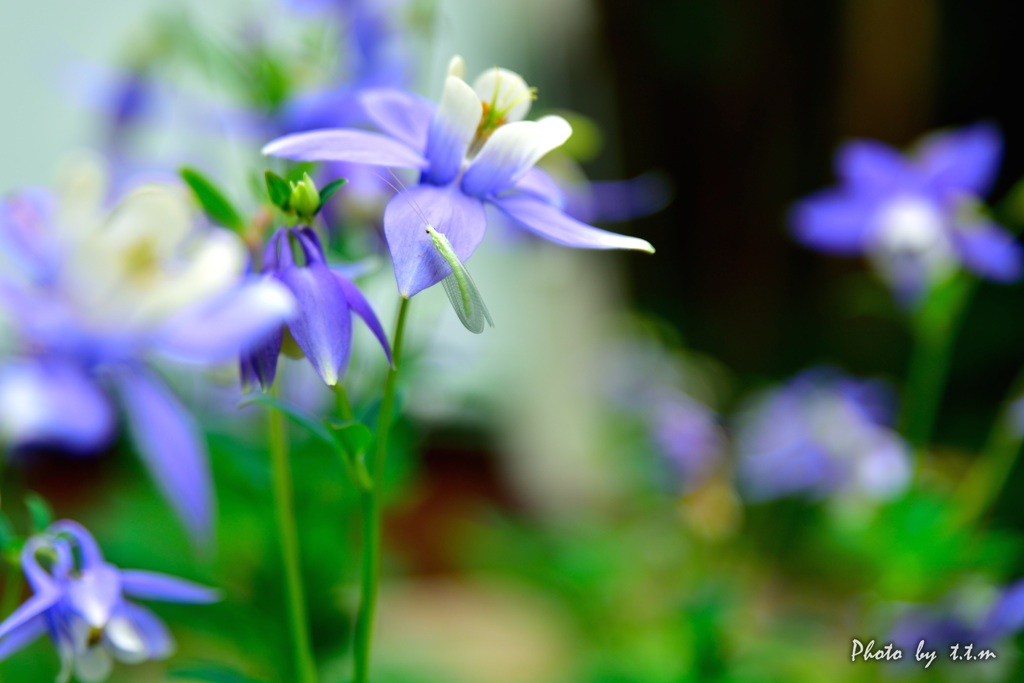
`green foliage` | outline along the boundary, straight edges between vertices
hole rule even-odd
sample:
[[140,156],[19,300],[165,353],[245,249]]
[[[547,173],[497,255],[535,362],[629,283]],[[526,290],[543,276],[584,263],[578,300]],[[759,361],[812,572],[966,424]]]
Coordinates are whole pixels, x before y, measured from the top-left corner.
[[190,188],[203,209],[212,220],[219,224],[239,232],[244,230],[245,225],[239,213],[221,190],[208,178],[193,168],[185,167],[180,170],[180,175]]
[[265,683],[260,679],[254,678],[230,668],[221,665],[211,664],[193,664],[174,668],[167,673],[171,679],[179,679],[212,683]]
[[322,210],[325,204],[347,181],[345,178],[339,178],[329,183],[320,190],[319,195],[319,205],[316,211],[317,214]]
[[25,504],[29,512],[34,532],[42,532],[54,522],[54,514],[49,503],[38,494],[30,491],[25,494]]
[[287,210],[289,197],[291,193],[291,189],[287,181],[270,170],[265,171],[265,177],[268,196],[273,204],[283,210]]

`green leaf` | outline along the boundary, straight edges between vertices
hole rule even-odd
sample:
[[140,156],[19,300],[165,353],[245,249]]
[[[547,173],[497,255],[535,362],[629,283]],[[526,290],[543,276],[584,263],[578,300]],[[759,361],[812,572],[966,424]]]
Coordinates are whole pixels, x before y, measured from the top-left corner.
[[369,428],[361,422],[355,421],[345,421],[329,418],[323,422],[337,434],[342,443],[351,454],[363,453],[367,451],[374,438],[373,434]]
[[277,411],[284,415],[290,420],[310,431],[314,436],[336,450],[339,448],[339,444],[325,424],[319,419],[313,415],[279,400],[269,395],[260,393],[255,394],[241,402],[240,407],[245,407],[250,405],[257,404]]
[[348,181],[344,178],[339,178],[329,183],[320,190],[319,195],[320,202],[316,213],[322,210],[327,201]]
[[264,682],[225,666],[213,664],[199,664],[176,667],[168,672],[168,677],[176,679],[184,679],[196,681],[205,681],[211,683],[264,683]]
[[268,169],[265,173],[266,184],[268,195],[272,203],[283,209],[288,209],[288,201],[291,191],[288,182],[273,172]]
[[13,526],[7,516],[0,510],[0,552],[4,551],[12,542],[16,537],[16,536]]
[[28,509],[34,530],[40,532],[44,530],[52,524],[54,515],[52,509],[45,499],[35,492],[30,491],[25,494],[25,504]]
[[206,213],[216,222],[226,227],[239,231],[244,230],[244,224],[237,211],[221,191],[210,180],[194,169],[188,167],[181,169],[180,174],[183,179],[189,186]]
[[289,182],[298,182],[302,180],[303,176],[313,171],[316,165],[315,162],[301,162],[292,167],[284,176],[285,180]]

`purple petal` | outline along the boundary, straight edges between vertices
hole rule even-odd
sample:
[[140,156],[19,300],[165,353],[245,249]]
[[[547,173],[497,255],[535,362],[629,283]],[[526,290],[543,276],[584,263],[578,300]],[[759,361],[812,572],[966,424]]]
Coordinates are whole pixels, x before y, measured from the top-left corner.
[[80,524],[74,521],[65,519],[54,523],[49,527],[48,532],[55,534],[66,534],[71,536],[78,545],[81,557],[81,566],[85,571],[95,567],[106,566],[101,549],[92,534]]
[[62,591],[56,590],[49,590],[41,593],[37,593],[16,609],[0,626],[0,643],[6,642],[3,639],[23,629],[31,628],[28,624],[41,616],[58,602],[64,595]]
[[500,126],[484,144],[480,151],[466,169],[461,183],[463,191],[470,195],[482,198],[495,195],[508,189],[516,182],[545,155],[565,142],[571,134],[572,128],[565,119],[559,116],[547,116],[535,121],[519,121]]
[[390,346],[387,336],[371,306],[357,286],[337,271],[333,273],[343,289],[346,299],[352,311],[356,313],[365,323],[380,343],[386,355],[389,365],[393,364]]
[[920,153],[920,161],[929,180],[937,189],[960,191],[982,196],[988,192],[997,175],[1003,149],[1002,136],[997,126],[987,123],[980,123],[961,129],[936,135],[925,142]]
[[30,644],[47,632],[47,624],[46,615],[38,614],[17,626],[7,631],[7,635],[0,640],[0,662]]
[[108,398],[85,370],[68,361],[42,359],[44,360],[14,362],[0,369],[0,427],[12,444],[50,444],[75,453],[97,452],[110,443],[115,431],[116,417]]
[[649,172],[628,180],[616,181],[595,181],[582,183],[575,191],[567,190],[564,211],[571,216],[583,222],[620,222],[642,217],[655,213],[666,207],[672,200],[672,188],[668,180],[659,173]]
[[424,169],[428,163],[420,154],[401,142],[381,134],[352,129],[325,129],[288,135],[273,141],[262,149],[263,154],[282,157],[299,161],[340,161],[401,168]]
[[430,125],[425,153],[430,165],[425,180],[433,185],[446,185],[455,179],[461,169],[468,147],[474,136],[482,115],[482,103],[472,88],[461,79],[455,76],[448,76],[439,106]]
[[855,140],[843,144],[836,153],[835,162],[837,176],[851,186],[861,190],[874,191],[887,190],[904,181],[908,172],[908,165],[906,159],[900,152],[885,144],[871,140]]
[[122,597],[119,571],[111,565],[105,564],[90,568],[68,582],[64,604],[94,628],[100,628],[107,622]]
[[575,220],[554,207],[530,196],[520,194],[495,199],[490,201],[525,228],[553,242],[571,247],[595,249],[625,249],[654,252],[654,248],[645,240],[598,229]]
[[293,266],[283,269],[279,275],[280,279],[292,292],[298,303],[297,315],[287,324],[290,332],[323,381],[330,386],[335,385],[346,367],[351,349],[352,326],[348,304],[344,293],[337,279],[324,263],[317,262],[303,267]]
[[265,391],[272,387],[276,374],[276,368],[282,345],[284,327],[281,326],[269,333],[265,339],[255,345],[249,353],[243,355],[240,362],[243,385],[247,390],[254,381],[259,382],[261,389]]
[[425,221],[447,237],[460,260],[467,261],[482,240],[486,226],[485,212],[481,202],[460,192],[456,186],[439,187],[431,185],[420,185],[396,194],[389,202],[384,212],[384,229],[394,265],[396,278],[401,296],[408,298],[441,281],[450,271],[444,260],[438,255],[426,230]]
[[798,202],[794,205],[790,215],[790,225],[797,240],[811,248],[829,253],[845,255],[855,255],[864,252],[870,237],[874,208],[872,203],[836,190],[826,190]]
[[535,167],[528,170],[514,185],[515,189],[535,196],[554,206],[564,209],[566,202],[565,194],[555,181],[544,171]]
[[1020,278],[1024,264],[1021,247],[1009,232],[992,223],[983,223],[955,228],[953,232],[954,243],[961,259],[968,268],[981,276],[994,280],[1005,282],[1015,281]]
[[176,359],[200,363],[211,363],[226,360],[252,349],[276,330],[295,313],[296,303],[286,287],[269,276],[253,277],[223,295],[189,308],[170,321],[156,344],[163,353]]
[[435,113],[435,106],[427,100],[396,88],[383,88],[364,89],[360,98],[364,109],[368,117],[379,129],[406,144],[412,149],[423,150],[427,147],[428,130]]
[[212,512],[214,496],[206,447],[200,431],[191,416],[173,394],[153,375],[141,368],[135,367],[116,374],[131,434],[141,457],[150,471],[156,485],[174,508],[193,536],[204,542],[212,540]]
[[139,599],[181,603],[208,604],[221,600],[221,592],[190,581],[159,573],[141,570],[122,570],[120,574],[121,584],[125,594]]
[[350,126],[359,123],[365,119],[365,113],[356,93],[347,87],[309,91],[292,98],[287,103],[281,115],[282,129],[297,132],[319,129]]

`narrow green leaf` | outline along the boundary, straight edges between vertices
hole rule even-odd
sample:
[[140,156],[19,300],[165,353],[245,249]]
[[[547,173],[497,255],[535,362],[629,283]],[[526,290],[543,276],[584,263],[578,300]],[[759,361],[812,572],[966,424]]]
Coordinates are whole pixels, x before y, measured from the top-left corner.
[[205,211],[214,221],[226,227],[239,231],[244,230],[244,224],[237,211],[221,191],[210,180],[194,169],[188,167],[181,169],[180,174],[183,179],[189,186]]
[[348,180],[344,178],[339,178],[329,183],[320,190],[319,195],[320,203],[317,212],[321,211],[326,203]]
[[54,515],[52,509],[46,500],[42,498],[39,494],[30,491],[25,494],[25,503],[30,515],[34,531],[40,532],[44,530],[52,524]]
[[290,420],[310,431],[317,438],[336,450],[339,448],[339,443],[323,422],[313,415],[279,400],[269,395],[260,393],[251,396],[240,403],[240,408],[256,404],[276,410],[284,415]]
[[291,192],[288,182],[273,172],[268,169],[265,173],[266,184],[268,195],[272,203],[283,209],[287,209],[289,196]]

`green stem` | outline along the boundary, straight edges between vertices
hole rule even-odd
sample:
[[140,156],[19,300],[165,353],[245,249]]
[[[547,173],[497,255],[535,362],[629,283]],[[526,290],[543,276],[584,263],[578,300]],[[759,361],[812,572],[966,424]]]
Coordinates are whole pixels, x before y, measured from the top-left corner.
[[1014,467],[1024,444],[1024,435],[1014,423],[1013,411],[1015,402],[1020,398],[1024,389],[1024,367],[1012,384],[993,425],[985,446],[972,466],[957,493],[959,500],[956,521],[962,526],[974,525],[997,499]]
[[925,306],[912,320],[914,346],[909,366],[902,418],[905,435],[918,455],[918,465],[924,450],[930,442],[948,375],[953,345],[968,303],[975,287],[975,280],[963,274],[959,274],[936,289]]
[[392,345],[393,366],[388,371],[377,423],[377,430],[372,461],[369,463],[374,485],[369,491],[361,491],[360,498],[362,512],[363,542],[362,573],[360,603],[355,632],[354,655],[355,683],[366,683],[368,680],[373,626],[375,615],[381,568],[381,498],[383,469],[387,451],[387,439],[391,428],[404,331],[409,300],[403,297],[400,304]]
[[274,501],[286,582],[289,621],[298,683],[317,683],[317,673],[309,636],[300,563],[297,527],[294,510],[293,489],[285,427],[284,417],[278,410],[269,410],[269,440],[272,465]]

